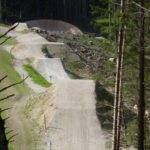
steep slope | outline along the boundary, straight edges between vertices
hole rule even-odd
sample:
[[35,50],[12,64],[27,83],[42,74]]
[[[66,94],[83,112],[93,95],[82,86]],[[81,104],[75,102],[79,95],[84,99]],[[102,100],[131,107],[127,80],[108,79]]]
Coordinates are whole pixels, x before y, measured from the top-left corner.
[[[50,82],[54,82],[56,89],[54,99],[56,106],[55,113],[52,117],[48,112],[46,118],[51,118],[51,122],[46,122],[46,126],[44,139],[46,143],[40,144],[39,146],[40,148],[58,150],[105,150],[105,138],[100,126],[96,113],[95,87],[94,81],[88,80],[73,80],[69,78],[64,69],[61,61],[59,58],[55,58],[49,59],[44,56],[41,49],[43,44],[51,44],[44,39],[38,35],[33,33],[29,33],[19,36],[17,36],[18,45],[12,49],[12,54],[18,59],[23,59],[22,62],[28,58],[34,58],[31,65],[42,75]],[[38,110],[43,107],[38,105],[39,109],[36,108],[32,110],[28,117],[32,119],[32,115]],[[21,75],[23,71],[16,69]],[[42,114],[48,111],[42,109]],[[38,119],[34,119],[35,123],[38,123]],[[27,84],[31,87],[30,88],[34,89],[31,84]],[[28,101],[28,105],[33,102]],[[42,98],[39,101],[41,105]],[[48,109],[52,106],[50,106],[45,109]],[[20,61],[17,62],[20,64]],[[25,150],[25,147],[22,149]],[[43,130],[41,134],[43,134]]]
[[105,150],[105,138],[102,131],[101,130],[99,122],[96,115],[95,106],[95,94],[94,92],[95,84],[93,81],[87,80],[62,80],[57,82],[57,89],[58,87],[57,96],[57,110],[55,115],[49,127],[53,127],[57,128],[55,129],[50,128],[48,132],[50,136],[50,138],[52,145],[52,149],[57,150],[62,150],[60,149],[67,150]]
[[34,62],[34,66],[47,80],[55,82],[57,91],[56,100],[56,105],[57,109],[52,121],[48,126],[47,134],[48,138],[47,142],[51,142],[51,148],[55,150],[62,150],[60,149],[69,150],[105,150],[105,144],[106,140],[100,126],[96,113],[95,87],[94,81],[90,80],[73,80],[68,77],[64,70],[61,62],[59,58],[52,59],[39,59]]

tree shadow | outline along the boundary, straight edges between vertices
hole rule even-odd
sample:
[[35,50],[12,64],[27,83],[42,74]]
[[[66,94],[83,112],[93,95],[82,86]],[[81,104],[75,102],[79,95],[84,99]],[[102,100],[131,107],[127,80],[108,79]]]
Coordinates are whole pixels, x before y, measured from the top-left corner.
[[113,121],[113,109],[114,99],[114,95],[106,90],[98,81],[96,81],[95,88],[96,98],[97,102],[96,105],[96,109],[97,115],[103,129],[109,131],[113,130],[112,129]]

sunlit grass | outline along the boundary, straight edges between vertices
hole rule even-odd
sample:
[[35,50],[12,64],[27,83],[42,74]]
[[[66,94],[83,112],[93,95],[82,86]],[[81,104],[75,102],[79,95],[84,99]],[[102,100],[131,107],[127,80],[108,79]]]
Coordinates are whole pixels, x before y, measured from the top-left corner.
[[28,64],[26,65],[24,65],[24,69],[26,70],[33,81],[34,82],[44,87],[50,87],[51,85],[51,83],[50,83],[39,73],[30,65]]
[[[14,60],[13,56],[12,56],[7,52],[1,49],[0,52],[0,77],[3,77],[4,75],[8,75],[8,80],[7,78],[4,84],[5,86],[5,84],[9,84],[17,82],[22,80],[20,76],[16,71],[13,66],[13,58]],[[26,91],[26,87],[25,84],[22,84],[15,87],[16,88],[18,92],[24,93]]]

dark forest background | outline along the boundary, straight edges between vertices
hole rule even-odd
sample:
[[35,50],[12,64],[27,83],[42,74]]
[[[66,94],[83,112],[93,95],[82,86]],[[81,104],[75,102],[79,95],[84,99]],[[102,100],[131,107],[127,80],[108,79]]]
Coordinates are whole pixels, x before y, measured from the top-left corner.
[[52,19],[63,20],[76,25],[81,28],[88,28],[91,16],[91,6],[98,5],[103,5],[107,5],[106,2],[102,2],[102,0],[0,0],[1,10],[1,20],[5,23],[13,23],[19,21],[26,21],[36,19]]

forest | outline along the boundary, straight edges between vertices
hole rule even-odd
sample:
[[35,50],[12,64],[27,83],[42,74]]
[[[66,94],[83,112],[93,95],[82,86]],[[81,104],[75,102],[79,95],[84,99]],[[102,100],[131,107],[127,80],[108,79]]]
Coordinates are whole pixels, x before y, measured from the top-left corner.
[[[0,93],[6,90],[4,86],[14,88],[11,92],[17,93],[17,99],[14,104],[5,102],[5,100],[14,96],[7,93],[1,94],[5,97],[0,97],[0,102],[4,100],[0,105],[0,132],[3,136],[0,140],[9,150],[17,150],[15,146],[19,145],[16,140],[14,146],[10,142],[5,127],[6,122],[2,114],[6,111],[4,106],[11,105],[15,107],[20,105],[22,110],[18,113],[17,110],[11,111],[23,122],[28,134],[20,138],[26,146],[28,142],[30,146],[37,145],[37,147],[43,142],[42,146],[48,145],[51,150],[53,147],[53,143],[47,143],[47,139],[51,139],[51,133],[55,140],[58,138],[56,133],[51,129],[47,129],[47,118],[51,118],[52,110],[47,110],[47,106],[55,107],[55,103],[47,101],[53,97],[55,97],[53,92],[54,84],[63,93],[58,94],[63,102],[59,101],[60,106],[55,108],[58,119],[54,117],[54,125],[59,126],[59,124],[68,129],[66,133],[58,135],[62,140],[58,145],[63,143],[66,135],[71,139],[67,146],[68,150],[75,148],[78,150],[87,147],[91,150],[98,150],[93,148],[95,143],[95,148],[99,144],[103,146],[99,150],[104,150],[110,149],[115,150],[150,150],[150,0],[45,0],[0,0],[0,31],[8,28],[8,32],[0,33],[1,46],[0,59],[0,70],[2,70],[0,82]],[[25,24],[26,28],[20,32],[17,31],[18,23],[15,27],[11,25],[17,22],[24,22],[39,19],[51,19],[64,21],[72,24],[81,34],[74,35],[64,31],[59,33],[51,33],[45,29],[35,27],[28,29]],[[99,127],[101,127],[106,141],[95,136],[90,136],[90,131],[95,133],[99,132],[98,128],[95,124],[89,127],[90,118],[94,118],[93,114],[95,114],[100,123]],[[48,88],[51,90],[39,93],[34,91],[30,85],[27,86],[26,79],[29,77],[31,81],[41,87],[36,89]],[[23,115],[36,128],[28,127],[24,119],[20,119]],[[24,70],[27,77],[22,79],[16,71]],[[91,112],[94,107],[90,101],[94,97],[96,97],[95,112]],[[75,137],[76,133],[81,134],[80,141]],[[19,89],[12,87],[16,84],[23,87]],[[3,83],[9,73],[8,80],[7,85]],[[95,140],[93,145],[87,139]],[[24,103],[21,103],[25,96],[27,97]],[[75,127],[71,133],[69,127]],[[91,80],[94,81],[94,90],[91,82]],[[35,49],[41,51],[34,54]],[[39,143],[38,135],[42,140]],[[92,98],[91,91],[95,93]],[[38,141],[36,144],[32,141],[36,140]],[[51,45],[48,42],[56,43]],[[51,67],[52,71],[47,72]],[[75,144],[74,139],[79,143]],[[95,123],[97,119],[91,121]],[[7,34],[14,32],[9,36]],[[20,112],[24,114],[19,116]],[[46,118],[45,114],[50,117]],[[40,41],[32,41],[36,39]],[[11,64],[8,68],[7,64]],[[65,125],[61,122],[65,121]],[[15,39],[12,35],[15,34]],[[61,63],[61,68],[58,64]],[[34,92],[32,94],[31,88]],[[86,99],[90,102],[84,101]],[[104,149],[103,144],[106,145]],[[11,114],[10,111],[7,115]],[[69,121],[67,119],[71,117]]]
[[[1,17],[3,21],[9,23],[13,23],[17,21],[26,21],[36,19],[57,19],[64,20],[71,23],[81,26],[85,25],[89,20],[91,16],[90,10],[92,5],[102,5],[100,4],[107,5],[105,2],[101,2],[97,0],[54,0],[28,0],[2,0],[0,1],[1,9]],[[30,13],[30,14],[27,13],[31,12]]]

